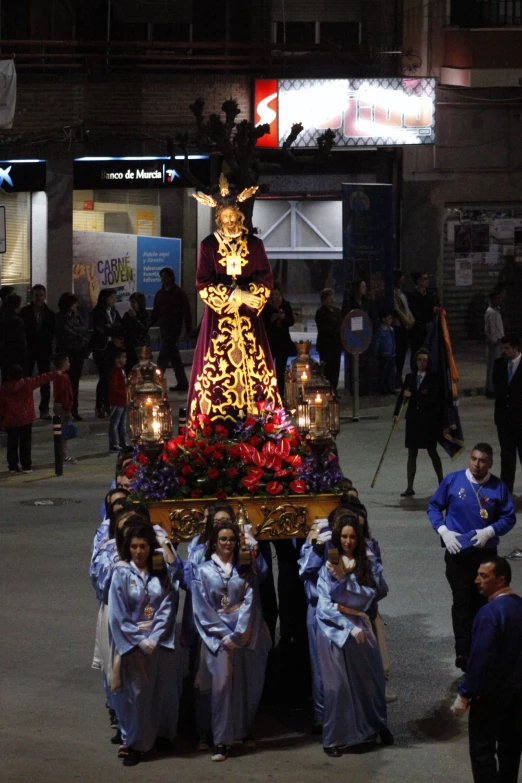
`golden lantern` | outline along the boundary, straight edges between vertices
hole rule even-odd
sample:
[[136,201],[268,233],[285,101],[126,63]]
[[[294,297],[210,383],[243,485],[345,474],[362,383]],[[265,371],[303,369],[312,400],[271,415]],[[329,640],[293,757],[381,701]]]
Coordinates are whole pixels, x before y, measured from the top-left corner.
[[150,360],[150,347],[143,346],[138,349],[139,361],[132,370],[130,374],[127,388],[127,394],[130,432],[134,442],[142,447],[144,451],[153,454],[159,453],[164,441],[172,438],[172,414],[171,407],[167,392],[166,381],[160,368]]
[[285,391],[287,406],[290,410],[295,411],[296,421],[296,426],[300,434],[312,441],[328,441],[336,437],[340,429],[340,417],[339,402],[335,392],[322,373],[322,365],[309,356],[311,341],[300,341],[295,343],[298,353],[287,372],[286,376]]

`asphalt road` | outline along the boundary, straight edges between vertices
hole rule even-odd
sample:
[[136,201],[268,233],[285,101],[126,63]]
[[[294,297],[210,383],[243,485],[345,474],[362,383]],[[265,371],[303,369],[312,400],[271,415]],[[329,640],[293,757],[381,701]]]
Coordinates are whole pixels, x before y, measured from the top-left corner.
[[[0,477],[0,526],[3,558],[2,573],[1,735],[0,778],[4,783],[54,783],[58,781],[154,781],[161,779],[212,781],[284,781],[304,783],[320,780],[383,783],[463,783],[471,780],[467,748],[467,721],[453,719],[447,709],[454,697],[459,672],[454,668],[450,615],[450,594],[444,576],[442,550],[425,517],[426,502],[436,483],[428,456],[420,456],[414,500],[399,498],[405,486],[405,454],[402,429],[397,433],[374,491],[369,486],[391,423],[391,408],[378,408],[376,420],[345,424],[339,438],[342,465],[367,505],[373,534],[380,541],[390,594],[381,605],[392,662],[392,686],[400,698],[389,707],[389,724],[396,738],[395,746],[363,755],[329,759],[322,752],[320,742],[307,733],[309,715],[301,710],[265,709],[258,718],[258,752],[248,755],[235,754],[224,764],[211,763],[209,755],[196,754],[184,740],[171,757],[160,757],[131,769],[123,768],[112,745],[99,674],[90,668],[97,606],[87,573],[90,547],[101,500],[110,483],[114,460],[106,452],[106,438],[100,434],[70,443],[70,454],[82,457],[76,466],[67,466],[63,478],[52,477],[48,444],[35,445],[34,464],[42,467],[30,476]],[[487,438],[498,452],[498,443],[492,421],[492,404],[482,398],[463,399],[461,412],[467,445]],[[504,554],[522,541],[516,529],[500,545]],[[452,464],[443,456],[444,472],[466,467],[466,456]],[[29,501],[55,498],[69,501],[62,505],[29,505]],[[520,592],[522,564],[514,563],[514,588]],[[519,467],[518,487],[522,491],[522,475]]]

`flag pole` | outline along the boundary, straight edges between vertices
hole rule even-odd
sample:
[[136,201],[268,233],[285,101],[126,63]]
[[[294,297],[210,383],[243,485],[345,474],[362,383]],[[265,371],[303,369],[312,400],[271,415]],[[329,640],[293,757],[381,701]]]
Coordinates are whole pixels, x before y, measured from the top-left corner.
[[371,488],[374,488],[378,475],[384,460],[385,456],[394,433],[401,416],[406,400],[409,398],[403,397],[402,403],[397,417],[393,424],[378,465],[374,476],[371,484]]

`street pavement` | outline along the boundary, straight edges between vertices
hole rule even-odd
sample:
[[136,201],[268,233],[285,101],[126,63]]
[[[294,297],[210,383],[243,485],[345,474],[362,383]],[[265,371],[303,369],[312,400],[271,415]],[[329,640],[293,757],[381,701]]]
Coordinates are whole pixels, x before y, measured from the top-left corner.
[[[65,782],[185,780],[190,781],[284,781],[304,783],[321,780],[361,783],[464,783],[471,780],[467,746],[466,719],[456,720],[447,712],[455,694],[459,672],[454,668],[449,589],[445,581],[442,549],[424,514],[428,498],[435,488],[435,478],[428,455],[420,453],[414,499],[401,499],[405,484],[404,424],[400,423],[374,490],[369,486],[391,426],[392,402],[382,400],[362,412],[375,418],[344,424],[338,442],[344,473],[352,479],[368,509],[372,533],[380,542],[390,594],[381,604],[392,663],[391,685],[399,699],[389,706],[389,723],[397,744],[368,754],[329,759],[323,754],[319,740],[308,733],[310,711],[264,708],[257,723],[258,751],[243,756],[240,748],[225,764],[212,763],[208,754],[196,754],[183,739],[173,755],[159,757],[130,769],[123,768],[109,740],[111,736],[99,674],[91,668],[97,606],[87,573],[92,537],[98,522],[98,507],[111,481],[115,457],[108,455],[105,423],[86,423],[83,437],[70,443],[69,453],[79,459],[58,478],[52,472],[52,440],[49,425],[37,425],[50,435],[36,438],[33,454],[36,471],[31,475],[10,476],[0,473],[0,526],[3,554],[2,580],[1,731],[0,780],[6,783],[46,783]],[[477,440],[491,441],[498,465],[498,442],[493,424],[493,404],[482,397],[461,399],[461,414],[467,446],[465,454],[453,463],[443,455],[444,472],[466,467],[468,453]],[[522,543],[522,533],[516,529],[501,542],[502,555]],[[86,416],[94,386],[91,378],[81,383]],[[515,591],[522,590],[521,564],[512,561]],[[63,505],[31,505],[51,498]],[[515,492],[522,492],[522,473],[520,467]]]

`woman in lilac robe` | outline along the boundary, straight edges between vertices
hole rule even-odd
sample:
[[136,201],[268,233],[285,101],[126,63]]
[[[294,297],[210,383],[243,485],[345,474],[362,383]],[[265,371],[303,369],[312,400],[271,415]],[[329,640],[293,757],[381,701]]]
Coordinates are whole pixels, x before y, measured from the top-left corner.
[[[193,573],[192,590],[195,621],[203,643],[203,653],[208,674],[206,683],[200,682],[200,690],[207,688],[211,693],[211,725],[215,751],[212,760],[221,761],[226,759],[229,747],[237,740],[248,740],[250,745],[253,724],[263,689],[267,658],[271,645],[270,634],[262,616],[256,576],[251,567],[237,569],[236,565],[239,539],[239,529],[231,522],[220,522],[213,529],[206,552],[206,559]],[[220,549],[228,547],[229,560],[225,563]],[[220,542],[224,536],[229,539],[224,545]]]
[[[223,228],[222,214],[240,211],[234,207],[224,207],[217,215],[218,231],[204,239],[201,244],[196,277],[196,287],[206,305],[194,357],[188,395],[188,426],[201,413],[232,427],[237,420],[239,412],[254,413],[256,401],[265,400],[270,404],[281,406],[272,357],[261,314],[273,284],[272,272],[262,241],[253,235],[246,235],[246,229],[238,224],[233,229]],[[250,295],[252,306],[242,303],[236,313],[230,309],[231,297],[241,301],[241,293],[245,301]],[[237,258],[236,275],[227,274],[227,254]],[[226,230],[240,232],[237,236],[223,234]]]
[[385,597],[388,591],[380,565],[367,557],[365,540],[357,519],[351,515],[339,519],[332,532],[332,548],[338,548],[339,562],[335,564],[329,562],[321,569],[317,585],[318,594],[317,619],[317,652],[324,692],[323,749],[328,756],[341,757],[343,748],[360,744],[374,735],[379,735],[383,745],[393,744],[393,737],[387,727],[387,714],[385,696],[385,679],[382,661],[372,624],[376,601]]

